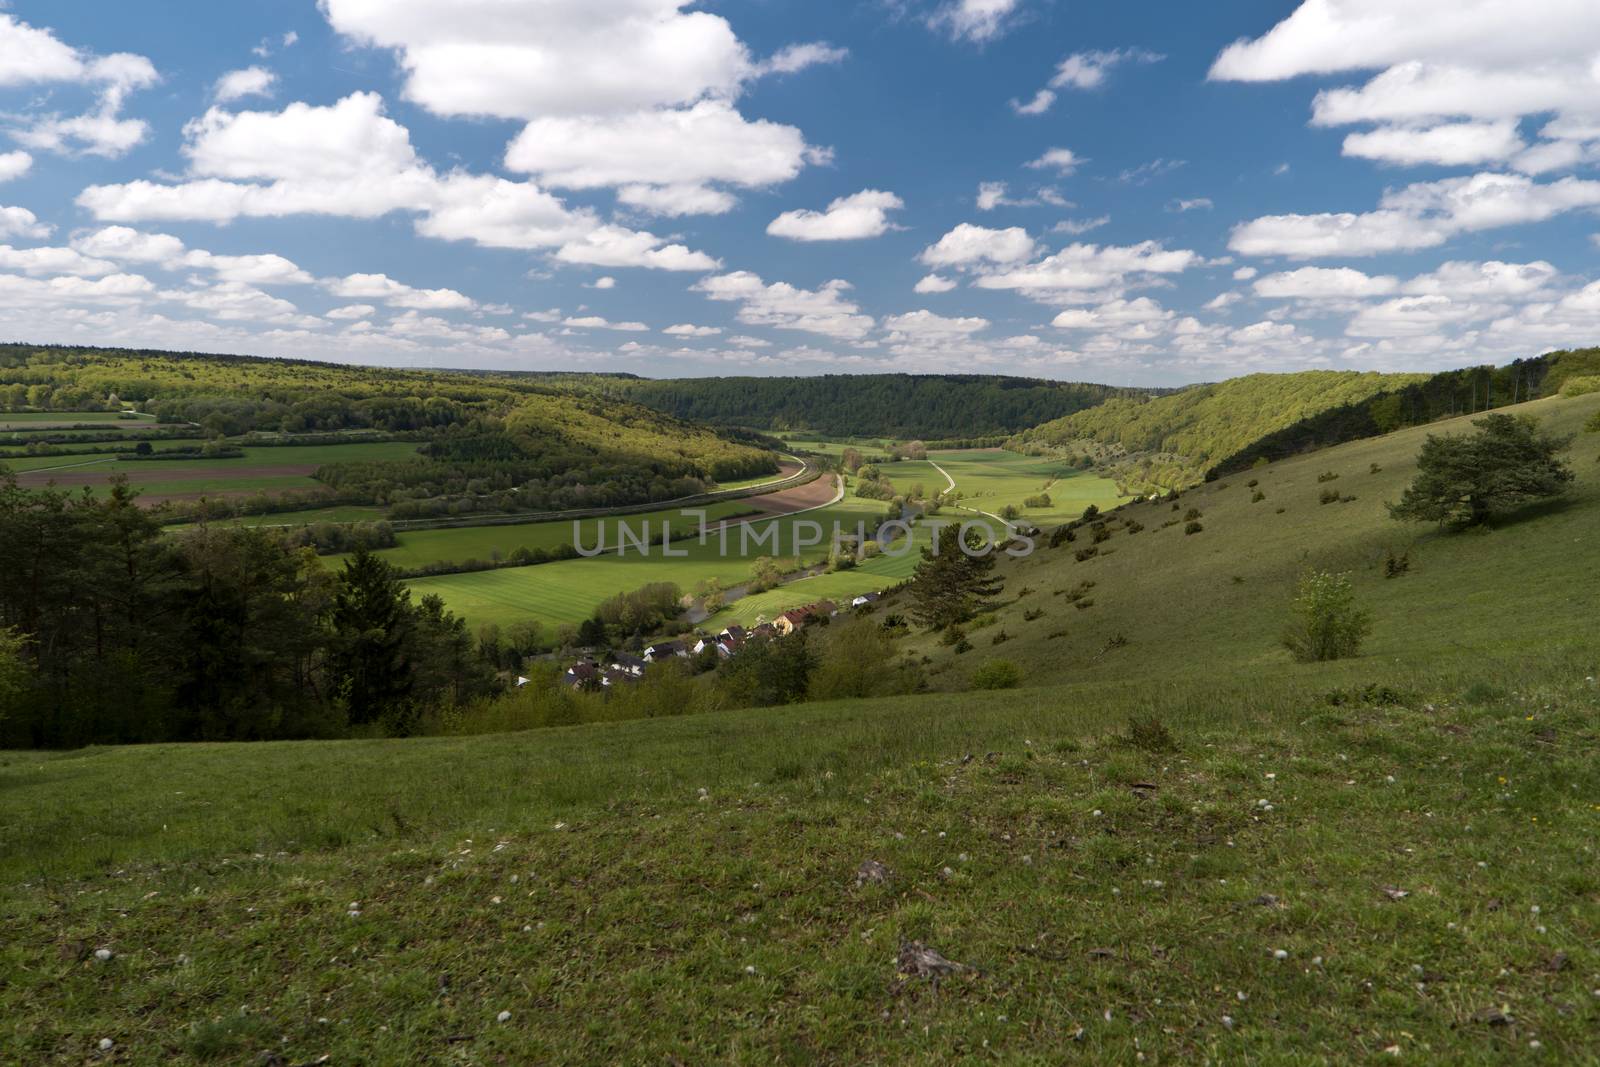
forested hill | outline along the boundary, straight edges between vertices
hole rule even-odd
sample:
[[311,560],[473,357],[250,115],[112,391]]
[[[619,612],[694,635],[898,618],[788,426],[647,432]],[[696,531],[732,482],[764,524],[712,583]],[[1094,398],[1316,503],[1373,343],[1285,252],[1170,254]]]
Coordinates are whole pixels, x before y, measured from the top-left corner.
[[1003,376],[878,374],[657,380],[604,378],[591,381],[588,388],[603,395],[628,399],[676,416],[723,426],[744,426],[766,431],[811,430],[838,436],[860,435],[934,439],[963,438],[1010,434],[1118,398],[1146,398],[1168,392]]
[[1600,375],[1600,348],[1551,353],[1499,367],[1483,366],[1432,374],[1390,374],[1330,371],[1250,375],[1150,399],[1117,399],[1039,426],[1014,437],[1007,445],[1022,451],[1070,454],[1112,472],[1130,489],[1185,487],[1216,474],[1241,469],[1261,458],[1271,460],[1446,417],[1468,414],[1557,393]]
[[[140,350],[0,344],[0,409],[54,411],[114,410],[130,404],[166,423],[194,424],[209,433],[229,437],[254,431],[285,433],[363,429],[424,435],[447,453],[472,455],[476,461],[537,460],[554,476],[562,471],[631,471],[655,479],[737,479],[775,471],[776,459],[765,447],[597,390],[577,391],[554,380],[528,376],[351,366],[319,362]],[[601,472],[596,480],[615,480]]]

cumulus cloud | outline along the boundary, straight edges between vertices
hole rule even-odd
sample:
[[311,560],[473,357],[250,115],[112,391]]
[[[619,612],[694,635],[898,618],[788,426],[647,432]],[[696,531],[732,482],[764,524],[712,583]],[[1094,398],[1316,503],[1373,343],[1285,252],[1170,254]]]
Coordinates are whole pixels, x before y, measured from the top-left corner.
[[918,281],[914,287],[914,292],[921,294],[934,294],[948,292],[957,288],[957,283],[936,273],[930,273]]
[[665,328],[662,332],[670,336],[686,338],[703,338],[717,336],[723,332],[721,328],[680,323]]
[[601,329],[628,332],[648,332],[649,326],[639,322],[613,322],[599,316],[570,317],[563,320],[563,325],[569,328],[582,329]]
[[1063,292],[1104,290],[1122,287],[1132,279],[1180,273],[1200,265],[1203,258],[1191,250],[1169,250],[1160,242],[1146,241],[1132,246],[1104,246],[1076,243],[1034,262],[1009,266],[981,275],[975,283],[979,288],[1020,290],[1030,295],[1048,299]]
[[815,290],[808,290],[783,282],[765,283],[759,275],[745,271],[702,278],[693,288],[713,300],[734,302],[739,305],[738,320],[746,325],[805,331],[844,341],[863,341],[875,327],[875,321],[846,296],[851,287],[848,282],[837,280],[827,282]]
[[805,242],[867,239],[880,236],[892,228],[888,212],[902,209],[905,203],[896,195],[890,192],[869,189],[833,200],[823,212],[802,209],[783,212],[767,226],[767,234]]
[[33,212],[25,208],[14,206],[2,206],[0,210],[0,238],[17,238],[40,239],[48,238],[53,231],[53,227],[47,224],[41,223]]
[[385,114],[381,97],[361,91],[325,107],[296,102],[277,112],[231,112],[215,107],[186,127],[190,179],[173,185],[140,180],[117,185],[89,186],[77,201],[102,221],[194,220],[224,223],[240,217],[280,217],[305,213],[370,219],[398,211],[415,214],[419,234],[445,240],[470,240],[488,247],[555,250],[557,260],[602,266],[697,270],[715,269],[715,259],[644,233],[601,223],[593,211],[570,208],[536,184],[456,171],[441,175],[417,156],[406,129]]
[[469,310],[477,306],[472,299],[451,288],[419,289],[395,280],[382,273],[359,273],[325,281],[323,285],[331,293],[339,298],[377,300],[390,306],[418,310]]
[[783,74],[795,73],[813,66],[838,64],[849,56],[848,49],[831,45],[825,42],[810,42],[787,46],[759,65],[762,73]]
[[122,118],[121,111],[130,93],[152,86],[160,79],[154,66],[146,57],[124,52],[101,56],[64,44],[50,30],[37,28],[0,12],[0,88],[69,83],[84,86],[96,94],[96,104],[92,111],[65,117],[58,112],[40,112],[14,117],[17,123],[11,132],[16,141],[34,150],[119,158],[143,141],[149,130],[144,120]]
[[227,103],[251,96],[271,96],[277,80],[276,74],[258,65],[225,73],[217,82],[213,91],[214,99],[220,103]]
[[1267,275],[1255,279],[1253,289],[1258,296],[1271,298],[1314,299],[1345,299],[1385,295],[1395,292],[1399,286],[1398,279],[1392,276],[1371,276],[1351,268],[1326,268],[1306,267],[1292,271]]
[[1070,149],[1057,147],[1048,149],[1039,157],[1025,164],[1028,168],[1053,170],[1063,175],[1069,175],[1086,161]]
[[1572,210],[1600,207],[1600,182],[1570,178],[1542,184],[1522,175],[1482,173],[1473,176],[1416,184],[1385,192],[1378,209],[1364,214],[1347,213],[1297,214],[1260,217],[1235,227],[1230,238],[1229,249],[1247,255],[1285,255],[1294,258],[1313,258],[1337,255],[1360,256],[1438,247],[1457,234],[1545,220]]
[[34,159],[29,153],[18,150],[4,153],[0,153],[0,182],[8,181],[22,176],[30,170]]
[[[1322,90],[1313,103],[1312,122],[1325,126],[1377,124],[1373,134],[1346,139],[1346,153],[1401,164],[1477,165],[1485,162],[1522,160],[1531,171],[1576,165],[1600,145],[1600,134],[1561,123],[1592,116],[1600,82],[1600,21],[1586,0],[1528,0],[1518,3],[1413,0],[1401,6],[1382,0],[1306,0],[1263,37],[1235,42],[1216,58],[1209,75],[1217,80],[1262,81],[1379,70],[1365,84]],[[1540,131],[1546,140],[1527,154],[1515,130],[1519,119],[1554,113],[1558,119]]]
[[980,263],[1008,264],[1027,259],[1034,254],[1036,243],[1022,227],[992,229],[963,222],[945,234],[939,241],[925,249],[919,256],[921,262],[931,267],[969,266]]

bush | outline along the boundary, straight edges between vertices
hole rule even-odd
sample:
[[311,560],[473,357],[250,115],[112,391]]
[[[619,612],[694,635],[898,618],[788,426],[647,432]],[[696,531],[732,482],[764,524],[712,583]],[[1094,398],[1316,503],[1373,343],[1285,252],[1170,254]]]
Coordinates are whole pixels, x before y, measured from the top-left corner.
[[1600,433],[1600,412],[1596,412],[1585,425],[1585,432]]
[[1135,520],[1129,520],[1126,524],[1126,532],[1131,535],[1139,533],[1145,529],[1143,524]]
[[1059,548],[1062,544],[1076,541],[1076,536],[1070,526],[1063,525],[1055,529],[1052,533],[1049,542],[1049,548]]
[[1009,660],[998,659],[985,662],[973,672],[971,682],[972,688],[982,690],[995,690],[1015,688],[1020,684],[1021,674],[1019,667]]
[[1319,496],[1319,503],[1325,505],[1332,503],[1340,502],[1341,496],[1337,490],[1329,489],[1324,489]]
[[1024,621],[1034,621],[1046,614],[1043,608],[1034,608],[1024,612],[1023,617]]
[[1264,501],[1266,498],[1264,493],[1258,489],[1253,492],[1251,498],[1251,503],[1258,503]]
[[1185,525],[1184,530],[1185,535],[1193,535],[1202,532],[1204,528],[1201,522],[1197,521],[1190,521]]
[[1190,508],[1184,515],[1184,521],[1194,521],[1202,518],[1203,515],[1199,508]]
[[1382,472],[1383,467],[1379,464],[1375,462],[1370,464],[1369,473],[1375,475]]
[[1326,483],[1339,479],[1339,474],[1335,472],[1329,471],[1319,475],[1317,481],[1320,483]]
[[1410,567],[1409,550],[1397,556],[1391,548],[1387,553],[1384,568],[1384,577],[1390,579],[1396,578],[1408,572]]
[[1128,730],[1124,740],[1129,746],[1153,753],[1164,753],[1176,751],[1177,745],[1170,732],[1163,722],[1154,718],[1142,719],[1133,716],[1128,723]]
[[1076,562],[1083,562],[1097,555],[1099,549],[1095,547],[1088,547],[1076,550],[1075,555]]
[[1564,382],[1561,388],[1560,396],[1570,398],[1600,392],[1600,376],[1585,376],[1572,378]]
[[1052,506],[1052,500],[1048,493],[1040,493],[1035,495],[1028,497],[1023,502],[1025,507],[1030,508],[1048,508]]
[[1259,479],[1252,479],[1247,482],[1247,487],[1252,488],[1256,488],[1259,484]]
[[1284,646],[1301,662],[1329,661],[1356,656],[1371,627],[1371,615],[1356,604],[1354,590],[1348,575],[1311,571],[1301,577],[1292,607],[1292,621],[1283,638]]
[[1002,629],[1000,632],[993,636],[991,643],[996,646],[1005,643],[1011,639],[1009,634]]
[[1092,528],[1092,543],[1098,545],[1110,539],[1111,533],[1108,527],[1103,523],[1095,523]]

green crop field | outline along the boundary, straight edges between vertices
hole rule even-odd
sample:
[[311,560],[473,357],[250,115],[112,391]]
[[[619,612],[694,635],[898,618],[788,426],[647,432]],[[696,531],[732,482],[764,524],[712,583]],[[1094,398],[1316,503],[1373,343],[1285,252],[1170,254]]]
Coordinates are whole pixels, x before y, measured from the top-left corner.
[[[686,533],[698,528],[700,511],[711,521],[752,512],[760,507],[760,497],[714,503],[696,511],[693,516],[677,509],[631,514],[623,517],[468,527],[400,533],[397,546],[375,553],[398,567],[413,568],[444,561],[488,560],[511,555],[518,548],[553,550],[574,543],[575,525],[582,545],[588,550],[602,542],[614,546],[620,541],[619,524],[640,532],[648,522],[655,545],[659,548],[662,523],[668,523],[675,533]],[[329,563],[342,562],[342,557],[329,557]]]
[[737,599],[698,627],[713,633],[734,623],[750,626],[760,621],[769,620],[785,611],[822,600],[832,600],[843,610],[848,610],[849,599],[866,593],[879,592],[899,584],[908,578],[920,557],[919,551],[912,551],[900,556],[883,555],[867,561],[850,570],[820,574],[785,584],[774,589]]
[[827,438],[815,440],[781,437],[787,447],[797,451],[837,457],[841,455],[846,448],[855,448],[865,456],[885,454],[897,442],[887,438]]
[[[1076,518],[1091,504],[1104,510],[1124,501],[1113,480],[1075,469],[1060,460],[1025,456],[999,450],[968,450],[931,453],[930,460],[955,480],[960,505],[997,515],[1006,505],[1018,506],[1022,516],[1040,525],[1056,524]],[[1045,508],[1024,507],[1024,500],[1041,492],[1050,495],[1051,505]]]
[[126,418],[117,412],[95,411],[91,412],[22,412],[0,413],[0,431],[36,431],[94,423],[107,425],[98,428],[107,430],[125,427],[131,429],[149,429],[158,425],[155,418],[144,416]]
[[151,497],[179,494],[268,492],[319,489],[322,485],[308,474],[282,472],[285,467],[314,467],[339,462],[368,462],[406,459],[416,454],[416,445],[405,441],[327,445],[244,447],[242,457],[139,461],[119,461],[114,455],[37,457],[14,461],[0,461],[20,472],[50,470],[59,488],[71,488],[90,483],[97,493],[104,493],[107,474],[127,474],[130,484]]
[[[827,538],[836,522],[849,533],[864,523],[869,533],[884,514],[884,504],[848,496],[838,504],[799,515],[727,527],[726,552],[719,537],[711,536],[703,546],[696,539],[672,545],[672,551],[686,553],[683,557],[662,555],[659,523],[653,523],[654,538],[649,553],[610,550],[593,558],[566,560],[546,564],[418,579],[408,583],[415,596],[439,594],[451,609],[466,617],[473,626],[490,622],[505,625],[530,617],[548,625],[578,622],[589,616],[601,601],[652,582],[674,582],[687,592],[704,579],[715,578],[731,587],[748,579],[752,562],[759,556],[793,557],[796,536],[810,537],[809,522],[821,525],[825,543],[803,547],[799,554],[808,562],[827,558]],[[772,547],[775,536],[782,547]]]
[[[383,519],[385,514],[383,508],[355,505],[348,505],[241,516],[211,520],[211,525],[256,527],[261,526],[296,527],[321,523],[342,523],[375,522]],[[180,531],[192,528],[195,523],[173,524],[168,530]]]

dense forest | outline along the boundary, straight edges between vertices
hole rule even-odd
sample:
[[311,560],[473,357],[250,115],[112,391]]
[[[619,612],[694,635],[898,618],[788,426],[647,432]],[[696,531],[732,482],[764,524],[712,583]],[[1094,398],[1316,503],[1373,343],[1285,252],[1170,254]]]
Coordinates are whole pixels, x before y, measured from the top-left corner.
[[464,624],[433,597],[414,604],[387,564],[361,551],[338,574],[270,532],[242,527],[201,527],[173,536],[119,483],[107,497],[18,489],[12,476],[0,472],[0,642],[0,746],[55,747],[154,741],[335,737],[364,732],[403,734],[421,715],[490,693],[497,685],[492,667],[482,659]]
[[1109,471],[1133,491],[1181,487],[1252,464],[1447,417],[1476,412],[1559,392],[1567,380],[1600,372],[1600,349],[1552,353],[1498,367],[1484,366],[1433,374],[1389,374],[1329,371],[1251,375],[1147,400],[1117,399],[1018,434],[1007,445],[1018,450],[1071,455]]
[[1118,398],[1143,398],[1168,392],[1002,376],[880,374],[656,380],[596,376],[586,386],[598,395],[633,401],[672,415],[720,426],[744,426],[766,431],[811,430],[834,436],[882,436],[931,439],[968,438],[1010,434]]

